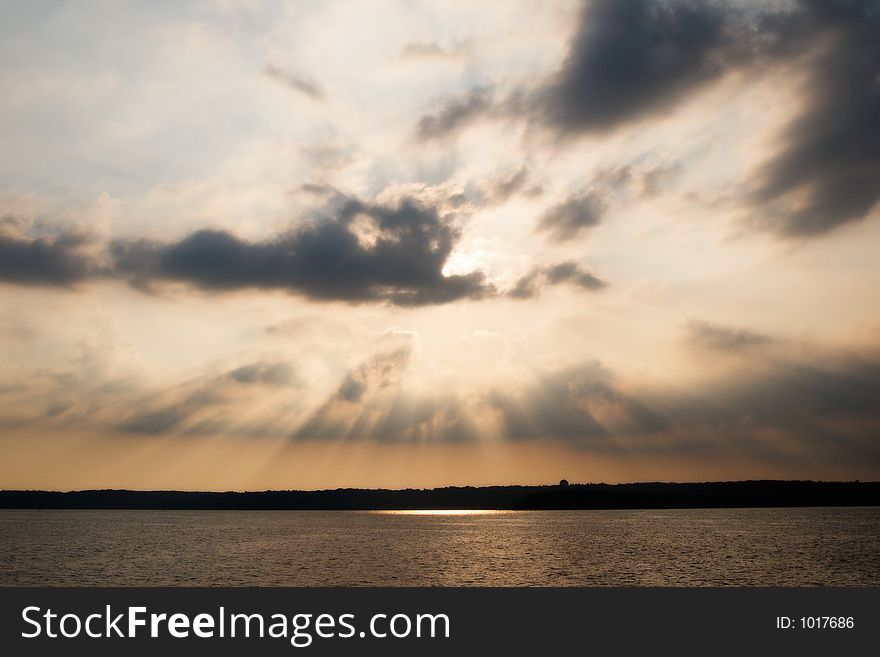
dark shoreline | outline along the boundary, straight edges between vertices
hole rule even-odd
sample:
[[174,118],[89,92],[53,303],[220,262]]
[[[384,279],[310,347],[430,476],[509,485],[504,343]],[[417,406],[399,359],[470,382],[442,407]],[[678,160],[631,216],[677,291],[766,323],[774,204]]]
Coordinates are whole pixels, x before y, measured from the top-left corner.
[[530,486],[450,487],[431,489],[342,489],[311,491],[213,492],[106,490],[88,490],[67,492],[47,491],[0,491],[0,509],[231,510],[402,510],[425,509],[482,509],[513,510],[729,508],[844,506],[880,506],[880,482],[829,482],[760,480],[756,481],[690,483],[574,484],[570,485]]

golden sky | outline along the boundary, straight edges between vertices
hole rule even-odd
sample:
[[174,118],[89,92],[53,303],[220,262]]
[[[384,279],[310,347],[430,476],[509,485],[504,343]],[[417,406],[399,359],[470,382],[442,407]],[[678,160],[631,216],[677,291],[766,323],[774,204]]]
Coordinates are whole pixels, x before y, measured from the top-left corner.
[[0,13],[0,368],[0,488],[139,488],[224,489],[383,487],[556,482],[777,478],[876,479],[880,476],[880,265],[880,14],[875,1],[695,2],[653,0],[565,2],[227,2],[10,3]]

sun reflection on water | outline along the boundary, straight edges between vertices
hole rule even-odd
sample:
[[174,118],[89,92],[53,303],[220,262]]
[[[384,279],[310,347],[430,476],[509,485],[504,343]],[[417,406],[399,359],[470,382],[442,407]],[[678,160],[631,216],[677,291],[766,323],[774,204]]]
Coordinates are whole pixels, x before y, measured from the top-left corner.
[[383,510],[369,511],[372,513],[386,515],[427,516],[461,516],[488,515],[506,513],[510,512],[502,510],[478,509],[412,509],[410,510]]

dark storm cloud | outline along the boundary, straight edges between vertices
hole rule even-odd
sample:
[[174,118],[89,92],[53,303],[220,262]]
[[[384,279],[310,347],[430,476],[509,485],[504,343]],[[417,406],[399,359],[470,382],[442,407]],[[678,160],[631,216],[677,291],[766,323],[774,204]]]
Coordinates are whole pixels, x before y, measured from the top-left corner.
[[451,135],[475,119],[483,116],[493,109],[493,95],[491,89],[484,87],[477,87],[460,96],[447,99],[435,113],[422,116],[418,123],[416,130],[416,135],[419,140],[424,141],[443,138]]
[[765,72],[769,67],[794,63],[808,74],[801,108],[782,136],[782,149],[749,182],[748,200],[754,223],[788,237],[811,237],[869,216],[880,200],[880,3],[876,0],[803,0],[783,5],[717,3],[697,0],[593,0],[585,3],[578,28],[559,69],[540,83],[518,89],[504,98],[497,98],[485,88],[452,99],[436,114],[422,117],[418,132],[422,138],[449,136],[480,118],[523,119],[565,138],[591,133],[603,133],[669,111],[732,71]]
[[746,7],[700,2],[645,0],[594,0],[586,4],[581,26],[558,73],[536,94],[533,118],[562,134],[602,132],[671,108],[729,71],[797,60],[808,72],[802,108],[784,132],[782,150],[758,173],[751,196],[754,211],[778,233],[795,238],[821,234],[843,224],[865,218],[880,200],[880,4],[875,0],[804,0],[782,9],[763,6]]
[[321,101],[325,99],[325,92],[318,83],[295,72],[289,71],[275,65],[270,64],[265,67],[264,71],[267,76],[284,84],[294,91],[304,94],[314,100]]
[[749,330],[725,327],[698,320],[693,320],[686,325],[688,343],[699,348],[729,352],[737,352],[747,350],[756,347],[773,343],[774,341],[770,336]]
[[723,16],[717,9],[690,3],[639,2],[612,0],[595,0],[588,4],[581,25],[557,78],[541,94],[543,119],[562,131],[605,130],[651,111],[667,106],[701,83],[720,74],[719,65],[712,56],[722,38]]
[[553,241],[562,242],[573,239],[589,228],[599,225],[606,207],[605,202],[595,191],[571,197],[547,210],[541,217],[535,230],[542,232],[546,232]]
[[537,119],[561,133],[602,132],[673,108],[696,92],[732,71],[772,64],[802,54],[820,25],[804,3],[785,5],[718,3],[700,0],[593,0],[585,3],[580,25],[561,67],[536,93],[534,99]]
[[[444,303],[466,298],[477,299],[492,295],[494,291],[481,272],[445,277],[441,271],[460,235],[450,218],[411,199],[404,199],[395,207],[350,200],[334,216],[314,222],[266,241],[251,242],[220,230],[201,230],[173,244],[143,240],[114,242],[111,248],[116,275],[127,278],[134,284],[147,289],[164,282],[186,283],[208,290],[233,290],[251,288],[287,290],[317,300],[335,300],[353,302],[385,302],[406,306]],[[357,232],[362,228],[369,234],[366,241]]]
[[756,211],[766,217],[772,228],[784,236],[805,237],[822,234],[844,224],[866,218],[880,199],[880,2],[874,0],[843,2],[823,2],[816,0],[802,3],[810,10],[822,48],[809,63],[810,74],[805,85],[805,106],[783,133],[783,149],[759,172],[757,186],[753,196]]
[[99,269],[97,264],[86,250],[95,240],[87,234],[69,232],[53,237],[30,237],[11,231],[4,231],[0,224],[0,281],[23,285],[70,286],[96,275]]
[[563,135],[606,131],[672,107],[711,81],[718,80],[729,70],[797,52],[808,32],[805,13],[794,9],[772,10],[764,8],[744,8],[695,0],[594,0],[585,2],[575,34],[560,68],[537,86],[519,88],[504,99],[494,98],[486,88],[451,99],[439,114],[422,118],[419,126],[426,125],[425,137],[449,135],[479,118],[521,116]]
[[545,267],[537,267],[517,280],[513,287],[507,292],[508,296],[517,299],[528,299],[538,297],[545,287],[567,283],[592,291],[598,290],[607,286],[606,282],[598,278],[588,271],[583,269],[576,263],[571,260],[554,265]]
[[563,133],[604,131],[670,108],[707,83],[716,80],[733,68],[769,56],[791,51],[790,40],[799,32],[800,18],[793,12],[748,11],[724,4],[679,0],[593,0],[586,3],[580,25],[561,68],[535,96],[535,111],[540,121]]
[[393,205],[373,204],[347,198],[335,193],[323,217],[263,241],[249,241],[222,230],[202,229],[174,243],[143,239],[116,240],[98,254],[97,241],[88,235],[70,232],[54,237],[29,237],[0,225],[0,282],[67,287],[87,279],[122,279],[143,290],[153,291],[168,283],[182,283],[208,290],[281,289],[313,299],[358,303],[383,302],[404,306],[439,304],[464,299],[478,299],[494,296],[495,290],[482,272],[445,276],[442,271],[461,234],[452,215],[408,197]]

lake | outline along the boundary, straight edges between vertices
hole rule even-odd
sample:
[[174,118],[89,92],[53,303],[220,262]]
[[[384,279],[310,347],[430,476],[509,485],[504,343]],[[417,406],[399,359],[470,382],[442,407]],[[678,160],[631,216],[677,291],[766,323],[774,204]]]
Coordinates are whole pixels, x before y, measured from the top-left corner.
[[692,510],[461,512],[251,511],[160,511],[0,510],[0,585],[9,586],[181,586],[354,586],[720,586],[880,586],[880,507],[863,508],[707,509]]

